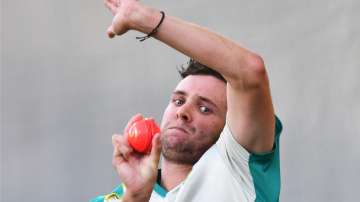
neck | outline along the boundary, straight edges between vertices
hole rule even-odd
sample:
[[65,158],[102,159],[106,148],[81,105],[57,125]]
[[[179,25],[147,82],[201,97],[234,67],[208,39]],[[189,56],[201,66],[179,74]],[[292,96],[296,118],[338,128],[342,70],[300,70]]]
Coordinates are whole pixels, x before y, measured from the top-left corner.
[[171,162],[164,159],[163,164],[162,162],[161,177],[161,185],[168,191],[172,189],[181,183],[187,176],[190,172],[192,168],[192,165],[176,164],[178,163]]

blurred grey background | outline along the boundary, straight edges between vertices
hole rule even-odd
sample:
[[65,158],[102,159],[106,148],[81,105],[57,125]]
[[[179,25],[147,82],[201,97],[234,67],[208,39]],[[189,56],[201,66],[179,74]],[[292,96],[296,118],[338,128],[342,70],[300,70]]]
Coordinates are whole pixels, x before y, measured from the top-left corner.
[[[180,79],[175,68],[187,62],[187,57],[152,39],[140,43],[134,39],[141,33],[131,32],[124,36],[111,40],[107,38],[105,32],[112,18],[101,0],[75,1],[65,0],[59,1],[47,0],[19,1],[1,0],[1,202],[25,201],[29,202],[48,201],[56,202],[69,201],[86,201],[95,196],[109,192],[120,182],[111,165],[111,135],[122,130],[129,117],[138,112],[154,117],[159,122],[172,90]],[[321,202],[358,201],[360,158],[360,53],[360,4],[359,0],[277,1],[241,1],[237,0],[225,1],[153,1],[145,3],[163,10],[167,13],[205,26],[238,42],[263,56],[270,76],[272,92],[276,112],[285,125],[281,141],[281,158],[282,182],[281,201],[304,202]]]

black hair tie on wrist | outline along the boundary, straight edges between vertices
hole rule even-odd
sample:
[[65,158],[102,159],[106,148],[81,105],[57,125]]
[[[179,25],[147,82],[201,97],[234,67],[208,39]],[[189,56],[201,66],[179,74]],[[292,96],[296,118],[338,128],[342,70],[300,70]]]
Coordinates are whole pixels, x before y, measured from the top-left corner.
[[162,11],[159,12],[163,15],[162,16],[161,19],[158,24],[150,33],[145,36],[141,37],[136,37],[137,40],[138,38],[140,42],[142,42],[147,39],[151,37],[152,36],[157,33],[157,32],[165,17],[165,13]]

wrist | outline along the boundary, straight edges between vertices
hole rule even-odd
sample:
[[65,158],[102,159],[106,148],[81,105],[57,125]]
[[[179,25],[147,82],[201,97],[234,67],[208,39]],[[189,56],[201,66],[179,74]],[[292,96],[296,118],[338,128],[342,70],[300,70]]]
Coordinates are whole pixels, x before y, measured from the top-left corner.
[[150,33],[157,25],[162,17],[161,13],[157,10],[149,7],[143,6],[139,4],[139,6],[137,6],[136,11],[131,17],[129,21],[129,25],[132,29],[143,33],[146,34]]
[[140,192],[133,193],[129,191],[130,190],[125,191],[125,193],[122,199],[122,202],[148,202],[150,199],[152,191],[152,189],[149,191],[144,191],[144,190]]
[[154,184],[150,183],[143,185],[141,189],[132,190],[127,188],[123,182],[122,186],[123,190],[124,193],[122,198],[122,202],[147,202],[149,201],[153,190]]

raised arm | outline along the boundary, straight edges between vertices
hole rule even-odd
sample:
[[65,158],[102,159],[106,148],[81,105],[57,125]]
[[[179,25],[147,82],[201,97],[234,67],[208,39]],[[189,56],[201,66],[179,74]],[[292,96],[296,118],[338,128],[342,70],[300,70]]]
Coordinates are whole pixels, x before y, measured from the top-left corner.
[[[214,69],[222,74],[228,82],[227,89],[227,102],[228,108],[227,117],[227,121],[235,139],[250,152],[265,152],[271,150],[274,142],[274,130],[275,124],[273,107],[269,88],[269,84],[263,60],[260,56],[242,47],[236,43],[195,24],[187,22],[171,16],[167,15],[154,37],[175,49],[192,58]],[[146,34],[151,32],[161,19],[161,14],[158,10],[144,6],[140,2],[132,0],[106,0],[106,5],[115,16],[111,25],[108,30],[109,37],[123,34],[129,30],[136,30]]]

